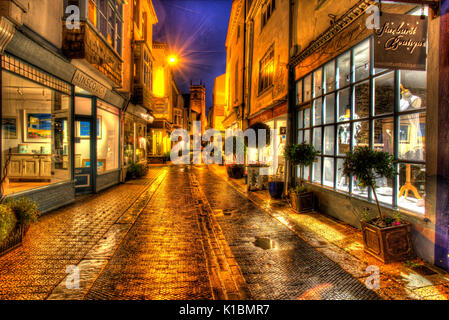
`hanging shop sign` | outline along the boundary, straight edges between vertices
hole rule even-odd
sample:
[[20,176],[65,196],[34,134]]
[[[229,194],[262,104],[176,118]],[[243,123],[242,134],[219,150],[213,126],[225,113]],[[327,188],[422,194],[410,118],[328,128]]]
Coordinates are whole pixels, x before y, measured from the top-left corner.
[[374,67],[377,68],[422,70],[426,70],[427,47],[427,17],[386,13],[382,12],[380,19],[380,27],[374,31]]
[[86,74],[79,70],[77,70],[74,75],[71,83],[83,89],[88,91],[93,94],[102,99],[104,99],[106,95],[108,89],[92,78]]

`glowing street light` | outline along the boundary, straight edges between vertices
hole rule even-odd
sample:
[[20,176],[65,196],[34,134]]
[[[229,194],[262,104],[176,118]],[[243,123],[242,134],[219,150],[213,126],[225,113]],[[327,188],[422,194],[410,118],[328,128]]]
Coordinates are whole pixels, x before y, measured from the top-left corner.
[[174,65],[177,64],[178,60],[176,56],[172,55],[171,54],[168,58],[168,62],[170,65]]

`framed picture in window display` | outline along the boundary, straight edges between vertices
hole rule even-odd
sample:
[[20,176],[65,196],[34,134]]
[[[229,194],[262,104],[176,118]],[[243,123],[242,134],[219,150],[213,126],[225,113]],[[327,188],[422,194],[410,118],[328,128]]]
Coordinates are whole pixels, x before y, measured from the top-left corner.
[[[82,139],[89,139],[91,134],[90,123],[90,121],[79,121],[76,130],[76,137],[78,137]],[[101,116],[97,116],[97,139],[101,139],[102,137],[102,120]]]
[[13,117],[3,116],[2,119],[2,130],[3,138],[6,139],[17,139],[17,117]]
[[51,114],[47,113],[36,113],[28,112],[25,110],[23,111],[24,115],[24,142],[37,142],[35,143],[44,142],[51,142]]

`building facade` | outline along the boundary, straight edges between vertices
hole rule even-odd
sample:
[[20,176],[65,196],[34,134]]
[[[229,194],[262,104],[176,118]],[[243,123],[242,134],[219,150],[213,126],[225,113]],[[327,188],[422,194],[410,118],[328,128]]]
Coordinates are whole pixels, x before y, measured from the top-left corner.
[[[284,166],[283,149],[286,143],[287,113],[288,79],[289,37],[289,0],[272,0],[266,1],[254,0],[249,7],[246,19],[247,29],[246,59],[247,80],[246,85],[248,97],[245,110],[245,117],[249,126],[259,122],[264,123],[277,133],[271,145],[262,152],[257,160],[257,152],[249,150],[249,161],[270,164],[277,162],[277,167],[270,173],[283,178],[284,172]],[[277,155],[277,159],[272,158]]]
[[225,128],[237,129],[238,128],[243,129],[244,125],[243,121],[244,117],[244,73],[243,73],[245,62],[245,38],[246,26],[245,22],[246,10],[246,0],[233,0],[231,13],[227,31],[226,46],[227,55],[226,60],[225,101],[225,118],[223,122]]
[[[400,212],[402,218],[413,224],[413,245],[418,256],[443,268],[448,269],[448,244],[447,211],[437,196],[447,199],[447,192],[439,182],[441,178],[439,163],[448,156],[446,150],[440,148],[442,139],[441,126],[437,124],[448,121],[441,118],[442,109],[447,109],[443,101],[447,101],[447,92],[440,87],[447,84],[447,77],[441,78],[441,60],[441,37],[448,32],[442,26],[448,18],[422,5],[399,3],[382,4],[382,12],[396,14],[403,17],[412,15],[421,16],[416,24],[425,23],[428,30],[426,69],[422,70],[413,67],[401,68],[401,62],[397,62],[390,68],[376,68],[375,46],[373,30],[367,28],[367,22],[370,18],[366,11],[375,1],[356,0],[340,3],[325,1],[295,1],[292,10],[291,56],[290,60],[292,93],[290,101],[290,108],[293,121],[292,142],[313,144],[321,153],[317,161],[309,168],[294,170],[293,179],[305,178],[317,196],[320,211],[358,227],[362,207],[374,207],[373,192],[358,186],[357,180],[343,176],[342,169],[346,153],[359,146],[368,146],[373,149],[388,152],[394,156],[397,175],[393,180],[382,179],[377,182],[377,190],[383,211],[390,215]],[[441,11],[449,6],[441,3]]]
[[226,73],[215,78],[213,90],[212,95],[212,101],[213,105],[209,108],[208,127],[215,129],[219,131],[223,134],[225,133],[224,118],[225,120],[226,96]]

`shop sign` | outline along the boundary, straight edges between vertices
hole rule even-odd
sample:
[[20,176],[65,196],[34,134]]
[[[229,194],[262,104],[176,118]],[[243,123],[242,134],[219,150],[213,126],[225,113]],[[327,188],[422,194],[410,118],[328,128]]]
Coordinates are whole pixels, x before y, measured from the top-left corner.
[[108,89],[92,78],[85,74],[79,70],[77,70],[74,75],[71,83],[93,94],[102,99],[104,99],[106,95]]
[[374,31],[374,68],[422,70],[426,70],[427,46],[427,17],[409,15],[393,14],[382,12],[379,28]]

